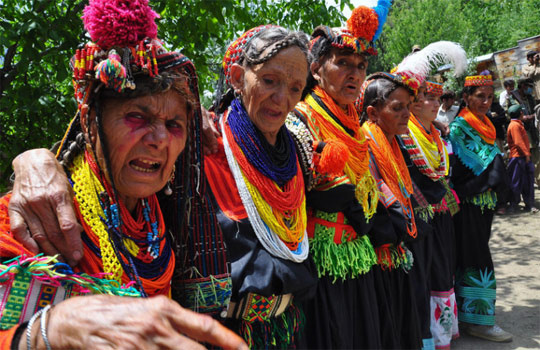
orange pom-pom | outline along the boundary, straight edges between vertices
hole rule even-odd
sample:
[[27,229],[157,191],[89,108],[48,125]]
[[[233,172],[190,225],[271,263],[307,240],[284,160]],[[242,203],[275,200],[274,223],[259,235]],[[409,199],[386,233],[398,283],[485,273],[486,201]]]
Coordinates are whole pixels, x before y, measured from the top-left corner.
[[359,6],[353,10],[351,16],[347,21],[347,27],[351,32],[354,37],[366,39],[368,41],[372,41],[374,35],[377,30],[379,24],[378,17],[375,11],[369,7],[363,6]]
[[[322,150],[316,162],[316,171],[322,174],[331,175],[335,175],[340,174],[343,170],[350,156],[350,152],[344,143],[336,139],[332,139],[325,142]],[[319,143],[315,141],[313,149],[315,150],[319,147]]]

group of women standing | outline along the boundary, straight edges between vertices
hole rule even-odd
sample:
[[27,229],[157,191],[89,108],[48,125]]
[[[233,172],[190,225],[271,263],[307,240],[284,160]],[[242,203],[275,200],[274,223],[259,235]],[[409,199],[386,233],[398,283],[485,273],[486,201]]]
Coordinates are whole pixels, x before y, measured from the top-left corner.
[[[453,291],[455,258],[453,220],[458,200],[447,181],[450,162],[444,143],[431,123],[436,115],[441,85],[424,81],[427,74],[402,63],[394,74],[377,72],[366,79],[367,56],[376,54],[374,42],[380,34],[391,2],[381,0],[375,8],[355,8],[346,28],[316,27],[309,42],[304,34],[268,24],[247,31],[229,46],[223,60],[224,86],[209,114],[217,131],[217,152],[204,156],[201,147],[201,118],[180,122],[174,112],[159,109],[152,115],[137,95],[130,95],[139,111],[126,113],[120,107],[117,123],[86,122],[85,115],[111,111],[87,96],[98,89],[86,89],[89,83],[123,94],[130,82],[117,79],[125,61],[154,79],[161,73],[146,56],[157,53],[143,39],[118,56],[114,42],[105,57],[93,46],[84,67],[93,73],[74,71],[80,116],[73,121],[59,156],[68,170],[81,152],[100,170],[97,181],[110,193],[128,191],[131,205],[121,196],[105,196],[99,185],[92,195],[99,206],[90,211],[76,203],[75,212],[86,212],[84,232],[105,220],[106,227],[100,240],[89,242],[84,233],[85,256],[78,266],[80,272],[111,272],[104,278],[133,283],[140,295],[167,294],[186,308],[211,315],[243,338],[251,348],[339,348],[394,349],[447,348],[457,332],[456,303]],[[190,136],[174,170],[163,168],[158,149],[172,142],[180,126]],[[110,135],[125,126],[128,134],[143,128],[149,133],[129,152]],[[31,176],[38,183],[40,174],[23,169],[42,162],[43,173],[58,172],[56,165],[35,159],[16,165],[17,181]],[[21,256],[57,248],[62,238],[41,239],[38,245],[14,248]],[[127,219],[149,222],[147,237],[133,237],[127,225],[118,237],[119,228]],[[150,292],[139,276],[154,271],[168,288]],[[491,210],[486,201],[498,183],[489,183],[485,191],[467,204]],[[161,172],[159,202],[145,199],[156,192],[145,179],[156,172]],[[216,338],[184,334],[222,346],[234,346],[220,328]],[[11,333],[0,333],[5,339],[19,339],[25,317],[10,324]],[[83,268],[89,250],[102,260],[96,271]],[[16,191],[10,204],[18,206],[10,215],[17,223],[24,194]],[[34,242],[12,226],[1,233],[6,237]],[[484,257],[490,260],[488,243],[491,217],[486,218],[482,243],[488,251]],[[167,254],[167,270],[151,264]],[[98,156],[91,157],[81,141],[86,138]],[[157,62],[170,69],[172,57],[158,57]],[[430,65],[430,55],[421,51],[415,55]],[[104,95],[103,99],[112,106],[117,95]],[[186,69],[187,81],[193,85],[195,73]],[[53,324],[63,315],[57,312],[48,317]],[[39,345],[39,333],[28,337]],[[95,129],[103,143],[94,143]],[[164,127],[154,123],[165,115]],[[135,255],[142,261],[136,265],[130,263]],[[103,47],[103,37],[91,37]],[[475,127],[466,129],[474,140]],[[89,5],[99,8],[101,1],[95,0]],[[84,10],[87,19],[96,9]],[[476,169],[470,178],[484,175]],[[173,340],[159,345],[175,347]],[[463,195],[475,196],[474,187]],[[47,333],[42,314],[42,335]],[[161,203],[163,219],[156,215]],[[481,154],[482,165],[491,162]],[[126,165],[116,172],[116,162]],[[199,109],[197,98],[190,108]],[[177,156],[184,148],[174,147]],[[94,57],[101,63],[94,69]],[[114,74],[106,70],[116,66]],[[470,298],[470,289],[462,289]]]

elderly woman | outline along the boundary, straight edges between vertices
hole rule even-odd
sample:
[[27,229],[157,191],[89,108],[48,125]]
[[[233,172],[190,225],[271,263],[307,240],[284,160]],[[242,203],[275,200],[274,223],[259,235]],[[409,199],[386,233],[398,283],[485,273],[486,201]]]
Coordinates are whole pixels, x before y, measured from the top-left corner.
[[[303,34],[290,32],[280,27],[268,25],[249,30],[230,46],[223,61],[224,75],[228,90],[216,104],[219,117],[215,120],[223,136],[218,139],[218,153],[206,156],[204,171],[207,179],[192,190],[198,193],[207,185],[212,194],[202,203],[192,206],[190,200],[185,211],[169,213],[165,216],[195,216],[208,210],[215,210],[216,221],[202,227],[200,231],[192,231],[186,242],[192,260],[183,268],[194,272],[194,278],[181,280],[189,293],[181,301],[191,308],[221,317],[226,324],[243,335],[252,347],[285,347],[293,343],[301,325],[301,313],[292,300],[307,293],[315,283],[310,261],[306,260],[309,249],[306,233],[305,193],[303,176],[292,138],[284,124],[287,115],[298,102],[305,85],[308,71],[306,38]],[[211,271],[213,262],[223,263],[223,252],[227,253],[225,264],[232,278],[232,294],[226,276],[222,278]],[[218,232],[215,236],[207,235],[213,227]],[[192,226],[199,226],[200,222],[196,218]],[[201,252],[206,254],[204,259],[200,259]],[[203,204],[209,209],[200,208]]]
[[490,108],[494,93],[493,82],[490,75],[466,76],[463,94],[466,105],[458,114],[451,126],[450,137],[456,160],[452,171],[451,180],[461,203],[461,210],[454,218],[456,237],[456,259],[457,263],[456,280],[456,294],[459,312],[458,319],[465,325],[464,329],[469,334],[493,341],[502,342],[512,341],[512,335],[495,325],[495,314],[496,284],[493,265],[489,245],[493,217],[498,195],[506,196],[507,184],[505,168],[498,148],[495,143],[495,129],[486,114]]
[[[370,348],[381,348],[381,340],[377,304],[378,293],[371,270],[377,261],[374,249],[367,235],[373,223],[368,221],[373,215],[377,205],[377,188],[368,168],[369,158],[367,145],[354,104],[366,76],[367,56],[376,54],[373,43],[376,39],[375,32],[381,29],[389,7],[380,8],[378,13],[371,9],[363,6],[354,10],[346,28],[317,27],[312,34],[310,49],[310,74],[303,100],[289,116],[287,124],[299,141],[305,140],[304,132],[314,141],[315,162],[303,164],[305,169],[314,168],[308,186],[311,190],[308,194],[308,233],[310,240],[310,251],[317,268],[319,277],[315,297],[303,304],[306,315],[306,333],[299,344],[300,348]],[[358,28],[354,23],[373,15],[378,19],[378,26]],[[334,153],[335,162],[329,163],[325,154]]]
[[[208,317],[185,310],[165,296],[170,295],[172,274],[175,264],[172,238],[167,230],[156,195],[174,175],[174,163],[184,148],[195,118],[200,118],[196,75],[192,63],[180,53],[167,51],[156,37],[155,13],[143,1],[129,5],[92,0],[85,10],[83,19],[93,41],[78,51],[72,62],[78,111],[67,132],[58,153],[73,189],[76,214],[84,230],[82,234],[84,257],[72,270],[54,257],[35,255],[12,238],[7,207],[11,195],[0,198],[0,253],[2,276],[0,290],[2,294],[0,343],[2,348],[36,347],[59,348],[121,347],[156,348],[198,347],[189,337],[222,346],[235,348],[242,345],[242,340]],[[131,36],[116,36],[102,24],[115,23],[115,30],[124,30],[125,18],[129,18]],[[162,296],[153,299],[123,298],[113,295],[132,296]],[[110,294],[99,296],[74,297],[83,294]],[[40,328],[34,323],[40,318]],[[107,4],[107,13],[101,11]]]
[[373,270],[375,280],[383,294],[377,299],[380,313],[383,348],[422,348],[422,342],[418,314],[410,278],[407,272],[412,267],[411,255],[404,243],[417,237],[417,229],[411,199],[413,188],[408,169],[400,149],[396,136],[408,132],[409,108],[413,94],[418,87],[418,81],[410,77],[385,73],[377,73],[370,76],[363,85],[358,107],[365,122],[362,127],[368,141],[370,157],[370,170],[377,183],[380,192],[377,210],[374,218],[375,223],[369,234],[377,254],[378,264]]
[[256,348],[281,347],[292,346],[301,325],[301,311],[295,305],[296,299],[305,295],[314,284],[310,261],[306,259],[309,251],[306,230],[305,195],[304,180],[292,136],[284,125],[287,115],[297,103],[305,86],[308,71],[307,54],[307,41],[304,34],[289,31],[277,26],[267,25],[251,29],[229,46],[223,61],[223,70],[228,92],[216,102],[217,122],[222,135],[218,140],[220,146],[217,153],[206,158],[206,176],[219,209],[218,220],[226,241],[230,258],[233,290],[225,324],[243,335],[250,345]]

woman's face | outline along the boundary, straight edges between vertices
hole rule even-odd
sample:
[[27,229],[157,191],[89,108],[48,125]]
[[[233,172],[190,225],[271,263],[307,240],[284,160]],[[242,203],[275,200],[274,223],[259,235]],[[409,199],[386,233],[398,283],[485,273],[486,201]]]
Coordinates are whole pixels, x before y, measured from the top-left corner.
[[481,86],[476,89],[472,94],[463,96],[467,106],[471,111],[471,112],[477,116],[482,117],[487,113],[492,103],[494,93],[493,86]]
[[[306,84],[307,70],[307,58],[300,48],[293,46],[284,49],[268,61],[258,65],[247,67],[236,65],[231,66],[231,82],[235,89],[241,93],[241,97],[250,119],[270,143],[275,145],[277,133],[283,125],[288,114],[300,100],[302,92]],[[266,55],[266,50],[262,55]]]
[[439,97],[435,95],[427,93],[424,90],[419,92],[417,96],[417,100],[412,104],[411,109],[414,114],[420,121],[424,127],[430,127],[432,123],[436,118],[440,106]]
[[409,106],[411,102],[411,95],[405,88],[399,87],[390,94],[384,104],[376,107],[368,106],[370,119],[380,127],[390,141],[395,135],[407,133],[408,132],[409,110]]
[[[171,90],[159,94],[132,99],[106,101],[103,110],[103,128],[107,143],[112,175],[118,193],[130,211],[134,208],[138,198],[148,197],[163,188],[171,175],[175,161],[185,146],[187,135],[188,107],[185,99],[175,91]],[[103,151],[98,141],[96,150],[100,165],[105,170]],[[93,123],[93,135],[96,135],[95,123]]]
[[312,63],[311,68],[312,75],[318,82],[319,86],[327,92],[336,102],[341,107],[346,110],[348,104],[354,103],[359,96],[361,87],[366,77],[366,73],[368,62],[364,56],[350,52],[333,48],[328,55],[321,59],[321,62],[316,62]]

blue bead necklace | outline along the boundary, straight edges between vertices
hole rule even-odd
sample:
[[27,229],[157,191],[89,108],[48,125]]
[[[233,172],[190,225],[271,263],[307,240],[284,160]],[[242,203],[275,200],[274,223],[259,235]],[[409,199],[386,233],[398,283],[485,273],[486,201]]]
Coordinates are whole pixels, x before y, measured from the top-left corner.
[[250,163],[265,176],[271,179],[281,187],[296,175],[297,171],[296,151],[292,137],[284,125],[282,126],[278,133],[276,144],[275,146],[270,145],[262,134],[255,126],[251,120],[242,104],[238,99],[233,99],[227,121],[229,125],[235,141],[241,149]]

